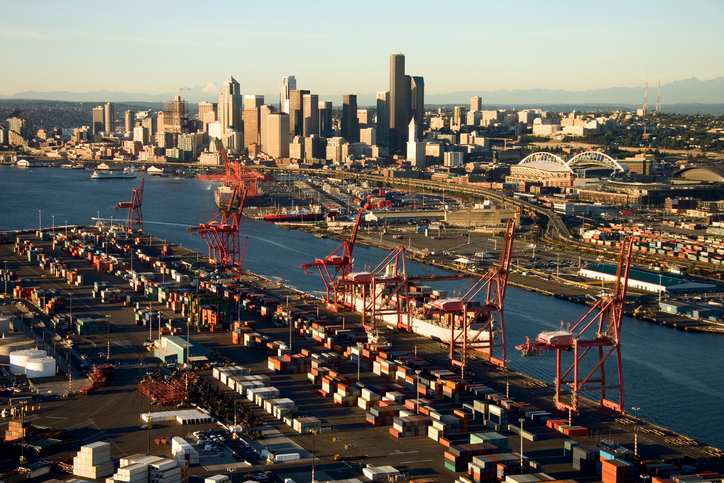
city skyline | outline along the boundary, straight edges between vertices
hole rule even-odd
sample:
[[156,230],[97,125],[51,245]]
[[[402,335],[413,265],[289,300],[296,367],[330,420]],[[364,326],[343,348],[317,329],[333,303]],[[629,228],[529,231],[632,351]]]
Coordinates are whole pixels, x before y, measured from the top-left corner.
[[[0,23],[0,37],[5,45],[0,60],[7,68],[0,71],[0,94],[7,95],[25,91],[59,91],[82,92],[102,90],[153,94],[171,90],[175,86],[203,86],[211,101],[221,93],[221,83],[231,75],[240,82],[242,94],[268,94],[277,90],[283,75],[295,75],[298,88],[331,96],[375,93],[388,88],[388,60],[391,53],[405,54],[407,71],[424,77],[426,95],[471,90],[559,89],[572,91],[641,86],[648,69],[650,88],[657,83],[660,69],[662,84],[693,77],[707,81],[724,75],[724,35],[716,24],[724,15],[723,3],[700,0],[688,3],[684,11],[679,2],[612,2],[574,6],[560,2],[520,2],[513,18],[508,6],[461,1],[444,10],[426,2],[385,4],[373,1],[362,11],[319,0],[305,10],[287,1],[272,5],[221,2],[224,15],[195,11],[197,5],[190,2],[132,2],[123,10],[103,5],[88,9],[78,2],[54,3],[8,3]],[[294,15],[278,15],[285,9],[294,9]]]

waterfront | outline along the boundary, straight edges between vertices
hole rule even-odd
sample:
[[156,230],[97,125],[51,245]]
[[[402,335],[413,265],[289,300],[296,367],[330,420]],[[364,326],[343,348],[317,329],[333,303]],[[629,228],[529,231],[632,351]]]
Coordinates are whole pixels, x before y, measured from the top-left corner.
[[[720,352],[721,336],[677,331],[645,322],[625,318],[622,339],[627,402],[625,407],[640,406],[638,415],[652,422],[718,447],[724,447],[724,382],[720,374],[724,357]],[[2,166],[0,170],[0,229],[23,229],[49,226],[54,215],[56,227],[62,228],[66,221],[70,224],[93,224],[92,216],[117,220],[125,217],[125,212],[114,212],[112,208],[117,202],[129,200],[131,189],[138,187],[140,179],[92,181],[88,179],[90,172],[44,168],[30,169]],[[285,230],[268,223],[243,219],[241,233],[249,237],[245,268],[313,293],[323,288],[319,275],[305,275],[299,265],[325,255],[338,246],[338,242],[293,230]],[[143,211],[146,232],[205,253],[204,241],[186,232],[186,227],[210,220],[217,212],[213,202],[213,183],[184,179],[146,177]],[[509,346],[518,344],[580,311],[582,306],[509,287],[506,303],[506,318]],[[521,358],[513,349],[509,354],[511,368],[550,383],[553,379],[554,357]],[[357,269],[373,265],[385,255],[382,250],[358,246],[354,254]],[[447,284],[446,290],[461,289]]]

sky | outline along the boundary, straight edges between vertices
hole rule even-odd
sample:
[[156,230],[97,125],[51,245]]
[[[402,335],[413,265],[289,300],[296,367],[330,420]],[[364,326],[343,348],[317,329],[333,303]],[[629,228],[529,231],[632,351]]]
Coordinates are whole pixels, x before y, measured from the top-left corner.
[[29,90],[82,92],[103,90],[153,94],[175,86],[205,86],[211,97],[231,74],[241,85],[241,93],[276,94],[282,75],[296,75],[298,88],[325,95],[366,94],[389,89],[389,55],[405,53],[407,74],[424,76],[426,95],[472,90],[557,89],[576,91],[614,87],[642,86],[648,68],[650,85],[656,84],[660,69],[662,84],[691,77],[706,80],[724,76],[724,0],[690,0],[526,1],[411,1],[367,0],[363,2],[315,0],[305,2],[281,0],[267,1],[232,0],[211,2],[158,0],[111,2],[24,0],[0,0],[0,94],[9,95]]

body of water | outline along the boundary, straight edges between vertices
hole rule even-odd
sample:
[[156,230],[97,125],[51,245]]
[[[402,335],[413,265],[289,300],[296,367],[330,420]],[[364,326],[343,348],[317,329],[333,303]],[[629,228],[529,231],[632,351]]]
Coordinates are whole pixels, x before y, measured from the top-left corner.
[[[723,335],[679,331],[626,317],[623,323],[622,342],[626,408],[639,407],[638,415],[650,421],[719,448],[724,447],[724,375]],[[127,211],[112,211],[116,202],[129,200],[132,189],[138,187],[141,178],[112,180],[89,180],[90,171],[49,168],[21,168],[0,165],[0,230],[50,227],[54,215],[55,227],[63,227],[66,223],[92,225],[96,216],[106,219],[125,220]],[[241,224],[242,236],[249,236],[244,268],[318,295],[324,288],[319,275],[305,275],[299,265],[324,256],[340,245],[337,241],[319,238],[294,230],[285,230],[267,222],[244,219]],[[143,202],[144,230],[154,235],[206,254],[207,250],[204,240],[189,234],[186,228],[209,220],[218,212],[212,199],[215,183],[177,178],[157,178],[146,176]],[[583,309],[580,305],[509,287],[505,304],[505,316],[509,347],[525,342],[526,335],[533,338],[540,332],[554,327]],[[515,349],[509,349],[510,368],[552,384],[555,376],[555,357],[522,357]],[[359,245],[354,250],[355,268],[374,267],[389,252]],[[439,287],[445,290],[466,290],[448,283]],[[418,266],[413,270],[439,273],[427,267]]]

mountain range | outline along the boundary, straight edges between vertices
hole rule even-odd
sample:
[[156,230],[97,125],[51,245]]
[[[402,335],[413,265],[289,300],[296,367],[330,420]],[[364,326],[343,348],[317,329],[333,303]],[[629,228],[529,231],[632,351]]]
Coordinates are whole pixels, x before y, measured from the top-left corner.
[[[425,104],[430,106],[455,105],[468,105],[472,96],[480,96],[485,106],[492,106],[525,108],[543,104],[548,105],[585,105],[598,104],[639,106],[643,104],[644,87],[610,87],[612,88],[580,91],[572,91],[548,89],[476,91],[462,91],[439,94],[425,93]],[[693,78],[675,81],[661,86],[661,99],[663,107],[678,104],[724,104],[724,76],[704,81]],[[0,99],[27,99],[84,102],[158,102],[162,100],[171,100],[176,94],[175,90],[156,94],[116,92],[101,90],[78,93],[63,91],[44,92],[26,91],[10,95],[0,95]],[[191,103],[203,101],[216,102],[219,93],[209,93],[206,86],[197,86],[183,92],[184,99]],[[372,106],[376,104],[376,94],[358,94],[357,99],[358,106]],[[648,106],[651,110],[656,106],[657,86],[649,86]],[[335,106],[341,105],[341,95],[327,95],[319,94],[320,100],[331,100]],[[278,94],[265,94],[266,103],[278,104]]]

